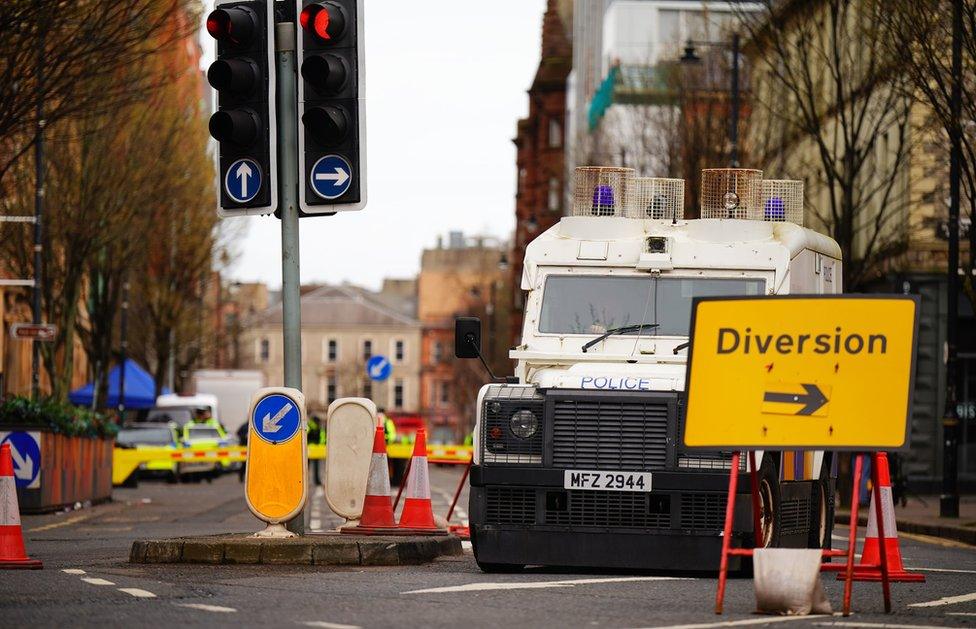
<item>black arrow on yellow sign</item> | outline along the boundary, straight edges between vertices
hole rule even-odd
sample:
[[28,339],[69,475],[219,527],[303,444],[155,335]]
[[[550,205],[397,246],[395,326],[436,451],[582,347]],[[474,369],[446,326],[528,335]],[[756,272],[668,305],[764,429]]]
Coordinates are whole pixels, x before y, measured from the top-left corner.
[[796,415],[812,415],[830,401],[816,384],[802,383],[805,393],[801,394],[795,393],[769,392],[765,392],[764,397],[765,402],[796,404],[801,404],[804,406],[794,413]]

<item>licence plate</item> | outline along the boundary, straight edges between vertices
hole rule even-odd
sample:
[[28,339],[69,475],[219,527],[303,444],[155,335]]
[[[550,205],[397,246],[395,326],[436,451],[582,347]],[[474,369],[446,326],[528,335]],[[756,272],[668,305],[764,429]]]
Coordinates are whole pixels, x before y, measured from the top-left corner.
[[564,475],[564,489],[651,492],[652,473],[626,472],[565,470]]

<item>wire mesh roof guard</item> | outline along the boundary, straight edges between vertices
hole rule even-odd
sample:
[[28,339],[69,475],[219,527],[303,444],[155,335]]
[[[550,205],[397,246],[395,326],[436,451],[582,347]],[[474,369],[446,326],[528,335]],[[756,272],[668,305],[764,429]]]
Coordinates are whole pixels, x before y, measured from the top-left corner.
[[804,185],[802,180],[781,180],[763,179],[762,184],[761,200],[762,204],[762,220],[769,221],[791,222],[799,225],[803,225],[803,205]]
[[751,169],[722,168],[720,169],[704,169],[702,173],[701,196],[701,218],[762,219],[761,207],[762,171]]
[[632,205],[627,213],[631,218],[645,218],[663,220],[675,220],[684,218],[685,184],[684,179],[645,177],[635,177],[633,181]]
[[634,170],[630,168],[585,166],[576,168],[574,174],[572,216],[626,216],[628,207],[632,204]]

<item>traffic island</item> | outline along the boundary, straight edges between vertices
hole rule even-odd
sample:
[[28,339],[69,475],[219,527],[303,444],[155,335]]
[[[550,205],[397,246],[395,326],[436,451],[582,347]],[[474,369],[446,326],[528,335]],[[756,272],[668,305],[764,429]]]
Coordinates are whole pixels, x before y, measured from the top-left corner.
[[454,535],[432,536],[378,536],[360,537],[335,533],[317,533],[294,538],[282,539],[257,538],[247,534],[238,534],[135,541],[130,550],[130,563],[264,564],[283,565],[343,565],[380,566],[417,565],[430,562],[442,556],[457,556],[462,554],[460,539]]

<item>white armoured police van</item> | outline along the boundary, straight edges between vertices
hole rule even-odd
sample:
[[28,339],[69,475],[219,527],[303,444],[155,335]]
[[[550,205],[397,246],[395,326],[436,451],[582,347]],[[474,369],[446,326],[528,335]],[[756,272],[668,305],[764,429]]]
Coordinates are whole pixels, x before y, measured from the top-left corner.
[[[681,436],[691,306],[694,297],[841,293],[841,251],[834,240],[802,226],[802,182],[763,179],[760,170],[716,169],[703,171],[701,219],[683,220],[684,181],[637,177],[629,169],[587,167],[575,173],[573,212],[527,246],[521,285],[526,294],[521,343],[511,351],[516,377],[482,387],[478,399],[469,512],[474,555],[484,571],[512,570],[527,565],[547,565],[699,570],[718,568],[731,452],[683,452]],[[764,546],[829,547],[833,516],[832,455],[826,452],[760,453],[761,540]],[[480,322],[467,317],[456,322],[456,352],[460,358],[480,357]],[[754,536],[747,482],[735,506],[734,545],[753,546]]]

